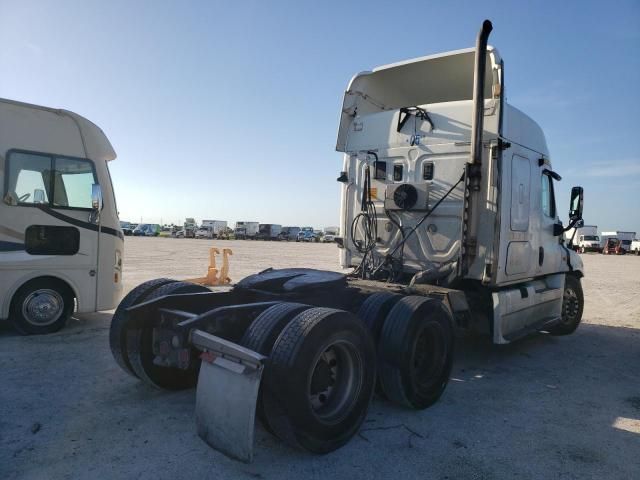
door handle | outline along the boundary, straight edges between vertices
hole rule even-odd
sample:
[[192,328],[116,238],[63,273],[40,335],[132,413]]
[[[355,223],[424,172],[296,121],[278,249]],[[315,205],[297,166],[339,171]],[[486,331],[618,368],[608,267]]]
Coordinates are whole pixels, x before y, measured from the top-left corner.
[[544,249],[543,247],[539,247],[539,257],[538,262],[539,260],[539,266],[543,266],[542,265],[544,261]]

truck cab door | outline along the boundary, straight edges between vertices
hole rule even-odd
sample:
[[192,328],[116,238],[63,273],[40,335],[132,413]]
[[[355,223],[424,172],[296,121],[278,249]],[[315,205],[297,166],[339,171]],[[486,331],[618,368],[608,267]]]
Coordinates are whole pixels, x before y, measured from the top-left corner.
[[553,177],[560,178],[550,170],[545,163],[539,171],[536,183],[538,184],[538,195],[535,196],[540,214],[535,216],[539,224],[536,241],[537,246],[536,257],[536,276],[546,275],[559,272],[562,253],[562,247],[560,243],[561,237],[554,235],[554,227],[559,221],[555,201]]

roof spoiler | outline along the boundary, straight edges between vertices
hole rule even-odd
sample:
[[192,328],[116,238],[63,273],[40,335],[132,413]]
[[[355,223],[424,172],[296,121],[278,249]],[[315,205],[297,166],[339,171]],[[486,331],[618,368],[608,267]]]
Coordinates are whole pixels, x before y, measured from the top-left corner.
[[484,98],[485,76],[487,47],[488,39],[493,27],[491,21],[485,19],[478,34],[476,45],[474,76],[473,105],[473,112],[471,136],[471,154],[472,164],[480,166],[482,159],[482,141],[484,110]]

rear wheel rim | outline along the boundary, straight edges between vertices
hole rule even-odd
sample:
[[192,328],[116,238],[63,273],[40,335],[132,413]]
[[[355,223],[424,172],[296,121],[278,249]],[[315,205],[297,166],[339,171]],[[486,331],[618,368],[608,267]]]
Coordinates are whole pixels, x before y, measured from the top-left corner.
[[356,401],[363,383],[363,363],[357,348],[352,343],[345,341],[340,341],[329,344],[316,358],[309,377],[308,392],[308,401],[312,412],[320,420],[327,423],[336,423],[340,421],[350,412],[353,405]]
[[38,289],[27,296],[24,301],[22,307],[22,313],[24,318],[30,323],[37,326],[47,326],[56,322],[61,316],[64,310],[64,301],[59,292],[51,289]]
[[421,389],[428,389],[438,382],[446,366],[447,348],[445,333],[441,326],[437,323],[431,322],[420,331],[415,340],[412,349],[410,374],[412,382],[417,387]]

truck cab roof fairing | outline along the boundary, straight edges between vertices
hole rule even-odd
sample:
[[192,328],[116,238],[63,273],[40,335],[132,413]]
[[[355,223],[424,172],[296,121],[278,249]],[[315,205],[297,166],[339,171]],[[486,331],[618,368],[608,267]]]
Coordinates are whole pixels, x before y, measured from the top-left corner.
[[[419,105],[462,100],[471,100],[473,96],[473,84],[475,49],[471,48],[433,55],[382,66],[366,72],[362,72],[353,77],[344,95],[343,104],[336,147],[336,151],[345,151],[349,128],[355,116]],[[496,49],[488,47],[485,89],[485,98],[491,98],[493,85],[501,80],[495,71],[500,67],[501,59]]]

